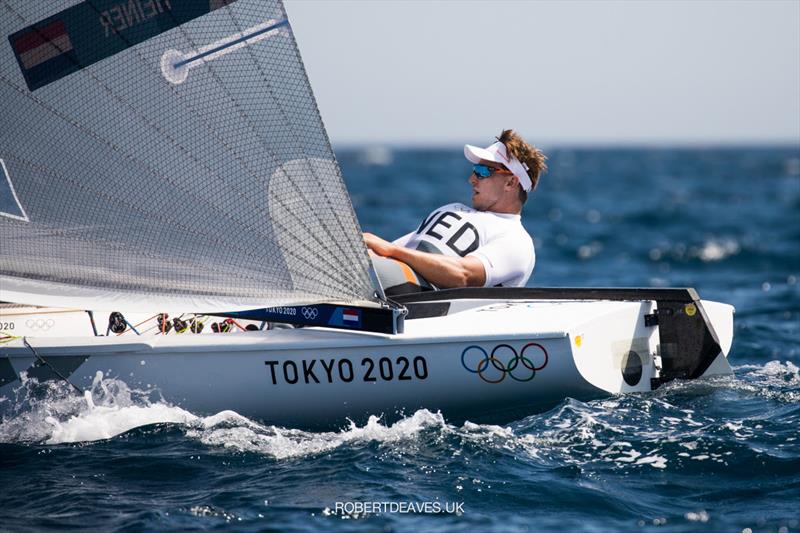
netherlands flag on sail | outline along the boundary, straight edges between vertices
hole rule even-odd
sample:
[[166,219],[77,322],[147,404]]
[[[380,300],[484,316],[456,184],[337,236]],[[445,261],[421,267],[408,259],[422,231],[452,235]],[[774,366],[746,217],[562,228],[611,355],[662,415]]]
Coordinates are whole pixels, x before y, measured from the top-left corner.
[[49,82],[52,77],[57,76],[66,71],[71,72],[79,69],[77,59],[74,55],[73,44],[68,33],[66,25],[63,20],[55,20],[42,26],[29,28],[10,37],[10,41],[27,82],[32,90]]
[[14,48],[21,64],[26,70],[30,70],[52,60],[56,59],[73,50],[72,44],[63,21],[57,20],[41,28],[34,29],[19,36],[14,39]]

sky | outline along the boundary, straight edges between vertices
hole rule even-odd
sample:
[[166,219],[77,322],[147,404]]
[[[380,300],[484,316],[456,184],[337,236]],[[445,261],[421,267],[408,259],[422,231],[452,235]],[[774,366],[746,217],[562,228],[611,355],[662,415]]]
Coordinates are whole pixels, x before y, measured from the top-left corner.
[[333,145],[366,144],[444,145],[466,141],[490,140],[504,128],[513,128],[537,144],[643,145],[701,145],[771,143],[800,145],[800,0],[732,1],[559,1],[285,0],[286,9]]

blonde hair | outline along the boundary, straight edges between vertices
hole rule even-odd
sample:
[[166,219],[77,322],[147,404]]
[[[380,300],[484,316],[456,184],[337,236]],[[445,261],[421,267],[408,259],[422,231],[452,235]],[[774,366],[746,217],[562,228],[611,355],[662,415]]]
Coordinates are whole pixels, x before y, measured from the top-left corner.
[[[528,167],[527,172],[532,184],[531,191],[533,191],[537,186],[540,175],[547,171],[546,157],[542,151],[524,141],[517,133],[510,129],[502,131],[497,140],[505,145],[508,155],[517,159]],[[519,196],[523,203],[527,200],[527,192],[521,189],[522,194]]]

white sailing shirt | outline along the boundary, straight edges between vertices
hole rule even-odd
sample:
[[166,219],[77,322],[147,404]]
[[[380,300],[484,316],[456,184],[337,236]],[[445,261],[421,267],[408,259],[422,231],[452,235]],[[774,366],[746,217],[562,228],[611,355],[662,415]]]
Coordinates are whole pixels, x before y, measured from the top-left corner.
[[532,239],[522,225],[520,214],[505,214],[476,210],[459,203],[452,203],[439,208],[424,219],[417,230],[395,240],[394,244],[426,252],[454,256],[474,256],[482,262],[486,273],[485,286],[523,287],[531,275],[535,262],[535,252]]

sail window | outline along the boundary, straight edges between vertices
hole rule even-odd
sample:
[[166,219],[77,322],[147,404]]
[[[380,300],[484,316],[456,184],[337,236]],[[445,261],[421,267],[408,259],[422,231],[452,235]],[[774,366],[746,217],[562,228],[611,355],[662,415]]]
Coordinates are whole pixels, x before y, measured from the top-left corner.
[[11,218],[28,222],[29,220],[18,198],[6,166],[4,160],[0,158],[0,215]]

